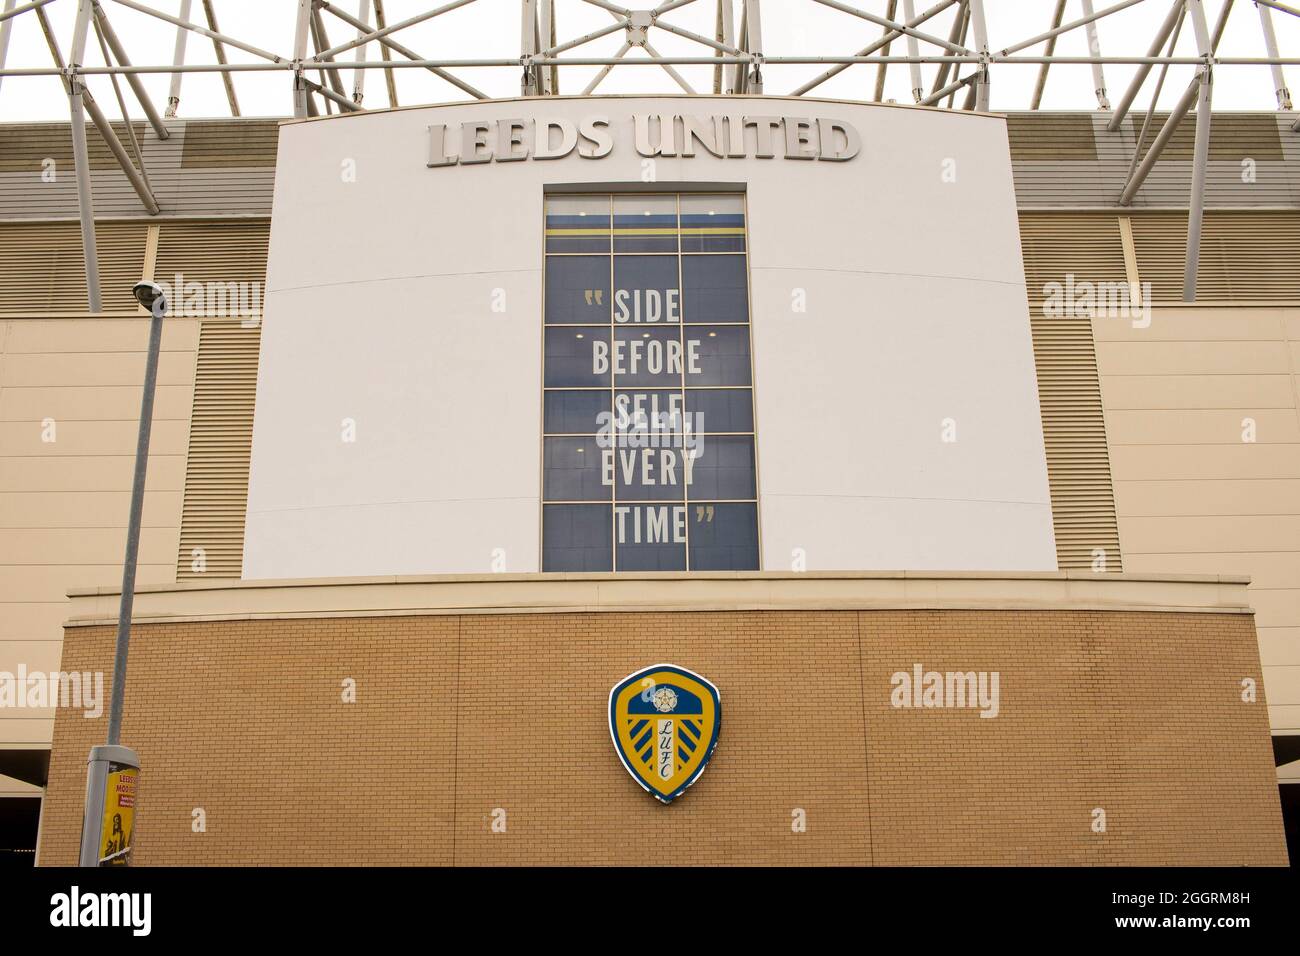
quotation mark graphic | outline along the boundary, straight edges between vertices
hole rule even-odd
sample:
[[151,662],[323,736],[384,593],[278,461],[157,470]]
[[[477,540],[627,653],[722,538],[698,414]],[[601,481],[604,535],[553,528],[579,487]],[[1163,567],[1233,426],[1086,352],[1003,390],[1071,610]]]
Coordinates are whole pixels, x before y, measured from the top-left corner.
[[587,305],[592,305],[594,300],[594,304],[603,304],[603,289],[588,289],[584,291],[584,297]]
[[714,506],[710,505],[705,506],[701,505],[696,507],[696,522],[703,521],[711,523],[714,517]]

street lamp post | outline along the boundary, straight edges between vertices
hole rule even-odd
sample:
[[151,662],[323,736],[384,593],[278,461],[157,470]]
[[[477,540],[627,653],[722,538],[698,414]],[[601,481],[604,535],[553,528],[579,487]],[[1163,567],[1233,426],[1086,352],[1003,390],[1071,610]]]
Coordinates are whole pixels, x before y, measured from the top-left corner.
[[79,862],[81,866],[128,865],[139,761],[134,751],[120,745],[120,736],[143,503],[163,320],[168,305],[164,291],[151,281],[136,283],[132,294],[151,316],[124,562],[106,745],[92,747],[89,758],[85,810]]

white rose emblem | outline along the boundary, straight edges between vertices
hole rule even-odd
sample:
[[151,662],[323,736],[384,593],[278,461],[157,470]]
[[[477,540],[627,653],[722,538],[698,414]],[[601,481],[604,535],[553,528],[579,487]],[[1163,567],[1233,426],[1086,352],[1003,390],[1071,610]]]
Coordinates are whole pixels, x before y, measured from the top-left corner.
[[656,689],[652,697],[652,703],[659,712],[666,713],[674,710],[677,705],[678,700],[675,691],[667,687],[663,687]]

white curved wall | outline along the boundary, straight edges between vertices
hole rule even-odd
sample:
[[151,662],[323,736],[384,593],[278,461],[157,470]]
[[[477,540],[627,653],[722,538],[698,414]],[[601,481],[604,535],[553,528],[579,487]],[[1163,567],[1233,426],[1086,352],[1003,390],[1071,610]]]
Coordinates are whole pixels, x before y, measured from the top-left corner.
[[[653,160],[657,183],[744,183],[747,190],[763,568],[787,571],[798,548],[810,569],[1052,570],[1057,566],[1005,122],[996,117],[912,108],[801,99],[678,96],[497,101],[361,114],[284,125],[278,159],[244,555],[245,578],[476,572],[539,569],[543,189],[549,185],[642,183],[645,166],[633,138],[633,114],[784,115],[849,121],[862,138],[861,153],[847,162],[696,156]],[[607,117],[614,143],[609,156],[429,167],[429,125],[518,118],[580,120]],[[944,419],[954,419],[957,441],[943,442]],[[344,420],[355,421],[355,442],[343,441]],[[795,290],[803,290],[807,312],[792,309]]]

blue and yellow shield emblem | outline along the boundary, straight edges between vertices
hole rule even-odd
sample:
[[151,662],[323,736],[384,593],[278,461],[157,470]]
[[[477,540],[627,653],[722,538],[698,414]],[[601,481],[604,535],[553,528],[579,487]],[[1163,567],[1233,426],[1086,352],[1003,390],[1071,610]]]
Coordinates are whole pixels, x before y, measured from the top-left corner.
[[611,736],[620,760],[638,783],[663,803],[672,802],[700,777],[717,744],[721,725],[721,703],[718,688],[702,676],[675,665],[659,664],[637,671],[615,685],[609,695],[609,715]]

